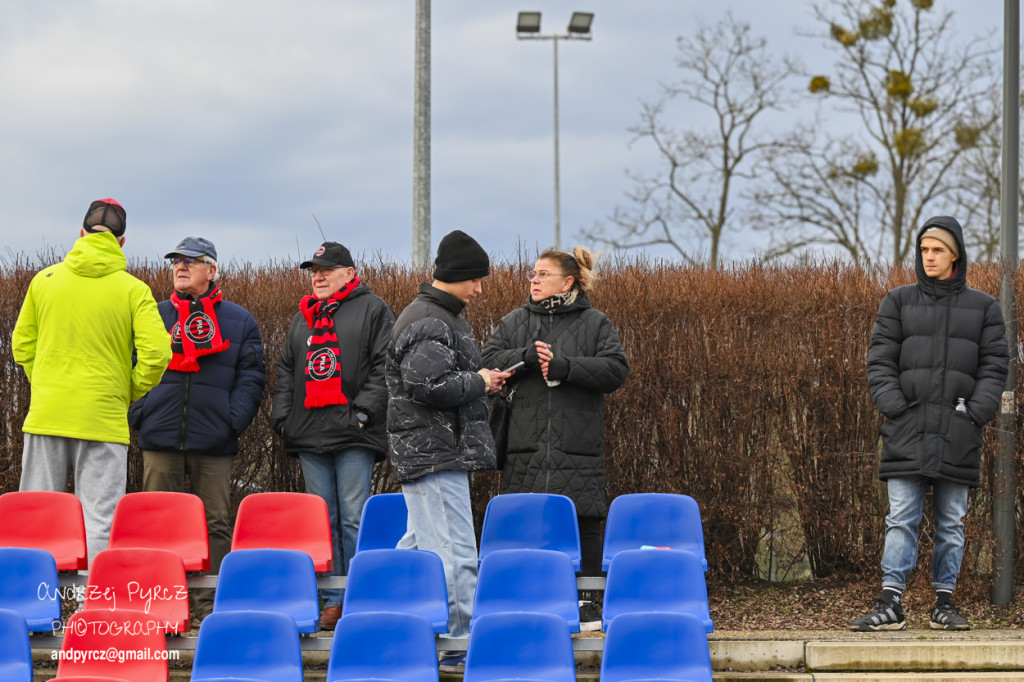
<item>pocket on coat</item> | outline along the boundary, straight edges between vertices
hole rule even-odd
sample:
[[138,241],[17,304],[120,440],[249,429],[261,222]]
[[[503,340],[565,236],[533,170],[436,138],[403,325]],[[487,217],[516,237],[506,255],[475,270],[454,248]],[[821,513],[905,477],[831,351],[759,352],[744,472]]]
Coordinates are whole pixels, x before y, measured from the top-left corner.
[[956,466],[963,466],[972,465],[979,458],[982,445],[982,427],[977,425],[965,414],[952,410],[946,437],[948,444],[950,463]]
[[903,412],[895,417],[886,417],[881,425],[880,432],[883,444],[886,461],[910,461],[916,458],[915,449],[912,444],[916,441],[916,424],[919,402],[914,402]]

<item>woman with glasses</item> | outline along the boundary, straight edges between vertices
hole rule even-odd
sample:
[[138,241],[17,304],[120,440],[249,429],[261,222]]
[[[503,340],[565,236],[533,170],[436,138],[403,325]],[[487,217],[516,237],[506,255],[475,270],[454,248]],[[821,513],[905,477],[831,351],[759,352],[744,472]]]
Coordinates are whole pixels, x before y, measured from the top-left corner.
[[[603,426],[604,395],[620,387],[628,375],[629,367],[617,333],[607,316],[592,307],[588,293],[593,283],[594,255],[578,245],[571,254],[551,249],[541,254],[528,277],[528,296],[524,305],[502,318],[483,350],[484,366],[504,369],[521,362],[526,363],[506,381],[510,412],[507,445],[501,479],[502,493],[536,492],[566,495],[574,501],[579,519],[583,575],[600,576],[602,552],[601,522],[606,513]],[[592,605],[584,604],[580,620],[600,628],[600,615]]]
[[[348,565],[353,555],[363,506],[370,493],[373,465],[386,457],[387,391],[384,374],[385,355],[395,317],[390,307],[357,276],[352,257],[345,245],[326,241],[300,268],[309,272],[312,293],[301,299],[276,366],[277,377],[270,426],[284,439],[285,452],[300,459],[307,492],[325,499],[332,528],[334,575],[347,575]],[[325,602],[320,627],[332,631],[341,615],[343,589],[321,590]]]

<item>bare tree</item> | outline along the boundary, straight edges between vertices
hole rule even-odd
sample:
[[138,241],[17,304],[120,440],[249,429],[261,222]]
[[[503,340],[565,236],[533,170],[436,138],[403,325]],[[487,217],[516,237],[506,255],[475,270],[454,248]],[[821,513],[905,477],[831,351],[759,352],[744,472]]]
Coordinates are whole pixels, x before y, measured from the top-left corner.
[[[960,182],[952,194],[955,212],[964,226],[965,244],[978,260],[994,261],[998,259],[1001,235],[1001,203],[1002,123],[1001,119],[996,124],[981,132],[975,145],[964,153],[958,163]],[[1024,191],[1018,186],[1018,210],[1024,211]],[[994,91],[993,98],[1001,98],[1001,92]],[[993,102],[992,106],[1001,107],[1001,100]]]
[[[749,180],[753,161],[773,144],[767,137],[755,133],[758,119],[768,111],[781,109],[784,103],[783,82],[798,71],[789,58],[775,59],[768,54],[765,39],[750,36],[750,26],[728,15],[714,26],[700,26],[693,38],[679,37],[676,64],[685,73],[678,83],[661,86],[661,97],[657,102],[643,104],[639,124],[631,129],[635,141],[650,142],[657,151],[660,166],[654,174],[628,173],[635,186],[626,193],[630,205],[617,208],[609,219],[582,233],[585,238],[621,249],[666,245],[674,249],[686,263],[708,262],[713,269],[718,266],[723,236],[730,228],[733,211],[731,203],[738,181]],[[667,109],[677,98],[699,106],[712,122],[705,128],[680,128],[669,123]],[[691,108],[686,118],[695,119]]]
[[911,251],[916,227],[932,212],[951,209],[963,168],[959,161],[997,121],[1000,109],[992,106],[995,83],[989,57],[993,50],[982,41],[959,39],[951,25],[951,13],[940,14],[933,10],[933,0],[837,0],[814,8],[816,19],[828,27],[828,46],[838,54],[832,75],[814,75],[809,81],[808,91],[834,106],[830,120],[832,132],[836,129],[836,115],[853,114],[852,133],[822,132],[822,126],[805,126],[787,138],[784,150],[766,162],[768,182],[754,194],[761,229],[773,230],[772,256],[791,253],[818,246],[837,247],[863,262],[903,262]]

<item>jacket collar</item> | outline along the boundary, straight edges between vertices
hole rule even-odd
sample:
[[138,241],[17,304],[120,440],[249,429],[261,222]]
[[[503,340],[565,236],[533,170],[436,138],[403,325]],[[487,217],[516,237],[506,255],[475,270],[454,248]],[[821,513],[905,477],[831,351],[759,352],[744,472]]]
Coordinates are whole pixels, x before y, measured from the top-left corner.
[[437,304],[449,311],[456,316],[460,315],[466,306],[466,304],[455,296],[437,288],[428,283],[422,283],[419,288],[418,297],[422,298]]

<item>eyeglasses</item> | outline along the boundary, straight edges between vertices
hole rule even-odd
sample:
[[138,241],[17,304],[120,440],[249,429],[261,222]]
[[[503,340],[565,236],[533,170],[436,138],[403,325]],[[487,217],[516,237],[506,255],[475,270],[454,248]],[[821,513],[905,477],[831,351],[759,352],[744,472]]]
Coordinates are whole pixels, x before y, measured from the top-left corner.
[[551,273],[542,269],[541,271],[531,271],[526,274],[528,281],[542,281],[550,276],[559,277],[563,277],[565,276],[555,273]]
[[204,257],[173,257],[169,259],[172,267],[182,264],[189,268],[190,268],[198,264],[209,264],[208,260]]
[[327,274],[331,272],[339,269],[344,266],[324,267],[313,266],[309,268],[310,276],[315,277],[319,275],[327,276]]

